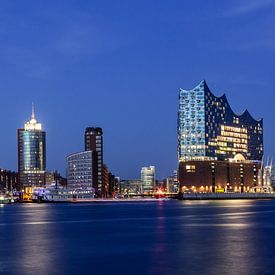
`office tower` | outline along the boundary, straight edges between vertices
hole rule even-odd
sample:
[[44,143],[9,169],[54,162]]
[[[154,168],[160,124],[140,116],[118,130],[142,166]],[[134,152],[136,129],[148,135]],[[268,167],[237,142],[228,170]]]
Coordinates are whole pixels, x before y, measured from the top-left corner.
[[255,120],[246,109],[241,115],[235,114],[229,104],[225,94],[218,98],[210,91],[204,79],[198,86],[191,90],[180,89],[179,94],[178,129],[178,157],[179,161],[190,160],[226,160],[233,159],[237,154],[241,154],[246,160],[262,160],[263,154],[263,120]]
[[155,191],[155,184],[156,180],[155,173],[155,166],[151,166],[147,167],[143,167],[141,170],[141,180],[142,192],[145,193],[151,193]]
[[204,80],[200,84],[193,89],[189,90],[179,89],[179,96],[178,125],[178,150],[179,172],[179,179],[181,191],[219,192],[230,191],[242,192],[254,190],[258,183],[258,175],[263,154],[263,120],[257,120],[252,117],[250,113],[246,110],[240,115],[234,113],[224,93],[221,97],[216,97],[210,90]]
[[85,151],[93,151],[93,185],[96,191],[97,192],[102,195],[106,194],[109,190],[105,190],[105,187],[103,181],[103,132],[101,128],[97,127],[87,127],[85,130]]
[[39,124],[35,118],[34,107],[32,107],[32,115],[30,120],[25,123],[23,129],[18,129],[18,163],[19,181],[21,188],[30,187],[39,187],[45,185],[46,156],[46,132],[42,130],[42,126],[40,122]]
[[93,151],[83,151],[76,153],[72,154],[67,157],[67,186],[70,188],[82,188],[93,187],[93,169],[92,171],[93,163]]

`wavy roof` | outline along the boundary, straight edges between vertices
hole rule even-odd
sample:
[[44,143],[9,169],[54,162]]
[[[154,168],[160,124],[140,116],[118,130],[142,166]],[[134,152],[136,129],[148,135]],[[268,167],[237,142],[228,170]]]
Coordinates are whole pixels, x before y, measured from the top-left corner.
[[194,89],[202,85],[204,85],[204,90],[208,90],[211,94],[211,95],[217,99],[223,99],[227,104],[229,109],[233,114],[235,116],[239,118],[248,118],[252,119],[257,122],[261,122],[263,121],[262,117],[261,119],[255,119],[246,108],[241,114],[236,114],[238,113],[234,112],[229,102],[225,93],[221,96],[217,96],[212,93],[207,84],[205,80],[202,80]]

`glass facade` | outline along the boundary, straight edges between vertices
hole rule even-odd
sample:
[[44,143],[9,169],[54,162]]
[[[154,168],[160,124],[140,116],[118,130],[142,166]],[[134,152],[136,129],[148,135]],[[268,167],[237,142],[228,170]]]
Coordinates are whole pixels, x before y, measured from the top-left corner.
[[45,185],[46,157],[46,133],[42,129],[41,124],[36,121],[33,113],[31,120],[26,123],[24,129],[18,129],[18,159],[19,181],[22,188],[27,187],[37,187]]
[[92,167],[93,159],[93,152],[91,151],[85,151],[77,153],[71,155],[67,157],[67,179],[68,187],[73,188],[80,188],[93,187],[93,171]]
[[227,160],[242,157],[247,160],[261,160],[263,156],[263,120],[255,120],[247,110],[241,115],[235,114],[232,110],[225,95],[217,97],[210,91],[205,81],[202,81],[198,86],[191,90],[186,90],[180,89],[179,94],[178,129],[178,157],[179,161],[194,160]]
[[199,84],[194,90],[188,91],[180,89],[179,94],[179,101],[178,124],[178,133],[179,151],[178,149],[179,159],[193,157],[200,157],[206,155],[205,124],[205,105],[204,86]]
[[155,191],[155,168],[154,166],[151,166],[147,167],[143,167],[141,170],[141,185],[142,193],[153,193],[151,192]]

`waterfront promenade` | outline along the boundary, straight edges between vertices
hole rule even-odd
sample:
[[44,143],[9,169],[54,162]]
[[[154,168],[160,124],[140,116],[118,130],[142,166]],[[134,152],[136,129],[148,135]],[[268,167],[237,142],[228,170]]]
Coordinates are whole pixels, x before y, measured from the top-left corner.
[[179,198],[183,200],[227,200],[246,199],[255,199],[253,200],[260,199],[275,199],[275,193],[184,193],[180,195],[179,194]]

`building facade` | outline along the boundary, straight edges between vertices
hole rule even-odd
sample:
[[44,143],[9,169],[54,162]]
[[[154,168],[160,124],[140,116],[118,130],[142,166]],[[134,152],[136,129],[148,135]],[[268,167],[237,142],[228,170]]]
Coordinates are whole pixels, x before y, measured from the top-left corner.
[[93,187],[93,151],[84,151],[72,154],[67,157],[67,186],[72,189],[81,188]]
[[151,166],[147,167],[143,167],[141,170],[141,187],[142,193],[151,193],[155,191],[156,187],[156,177],[155,166]]
[[109,194],[112,196],[114,196],[115,193],[119,193],[120,191],[120,179],[121,178],[117,177],[110,172],[109,173],[109,184],[108,186],[109,190]]
[[200,84],[193,89],[189,90],[180,89],[179,94],[178,129],[178,150],[179,172],[180,191],[184,192],[186,190],[190,191],[217,192],[222,191],[243,192],[254,190],[259,183],[258,176],[263,156],[263,120],[257,120],[253,118],[247,110],[240,115],[235,114],[232,110],[225,95],[217,98],[210,90],[204,80]]
[[103,185],[101,194],[103,198],[104,197],[108,197],[112,194],[109,192],[110,180],[109,176],[110,172],[109,169],[106,164],[103,164],[102,175],[102,185]]
[[42,130],[42,126],[35,118],[34,109],[33,107],[32,115],[30,120],[26,122],[23,129],[18,129],[18,167],[19,181],[21,188],[30,187],[40,187],[45,185],[46,161],[46,132]]
[[142,188],[141,179],[123,179],[120,181],[119,188],[119,192],[121,192],[123,194],[131,193],[135,194],[139,194],[142,193]]
[[171,193],[178,193],[179,191],[178,174],[178,170],[174,170],[172,176],[167,178],[164,180],[162,181],[166,184],[165,185],[164,187],[166,192]]
[[198,86],[191,90],[180,89],[179,94],[178,129],[178,157],[179,161],[194,160],[226,160],[233,159],[238,154],[242,154],[246,160],[262,160],[263,154],[263,120],[255,120],[247,110],[240,115],[235,114],[232,110],[225,95],[217,98],[210,90],[204,80]]
[[61,176],[61,174],[57,171],[47,171],[46,174],[46,186],[50,186],[54,184],[57,186],[61,186],[66,187],[67,185],[67,179]]
[[4,169],[0,169],[0,193],[10,193],[14,191],[15,190],[20,191],[20,188],[18,178],[18,173]]
[[261,166],[260,162],[244,161],[219,161],[215,160],[211,161],[208,160],[204,161],[198,161],[194,160],[192,161],[180,162],[179,167],[179,180],[181,184],[181,192],[249,192],[254,191],[257,187]]
[[108,191],[105,188],[103,180],[103,133],[102,128],[96,127],[87,127],[85,130],[84,140],[85,142],[85,151],[93,151],[93,182],[95,190],[100,194],[104,194]]

